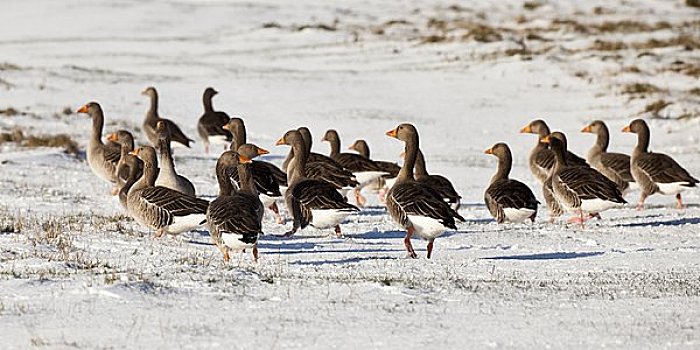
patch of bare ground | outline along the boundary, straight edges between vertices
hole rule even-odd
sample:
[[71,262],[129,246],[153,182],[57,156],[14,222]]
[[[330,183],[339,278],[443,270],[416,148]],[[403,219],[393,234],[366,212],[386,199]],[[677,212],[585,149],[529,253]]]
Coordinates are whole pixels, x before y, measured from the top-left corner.
[[15,128],[10,132],[0,133],[0,144],[8,142],[16,142],[19,146],[28,148],[47,147],[63,148],[66,153],[76,155],[79,151],[77,143],[69,136],[65,134],[47,135],[25,135],[21,128]]

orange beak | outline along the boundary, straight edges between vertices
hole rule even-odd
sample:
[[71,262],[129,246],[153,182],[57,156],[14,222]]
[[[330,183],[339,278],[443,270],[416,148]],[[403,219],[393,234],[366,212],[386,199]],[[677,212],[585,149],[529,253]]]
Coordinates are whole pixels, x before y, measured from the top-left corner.
[[520,131],[520,133],[532,133],[532,129],[530,125],[528,124],[527,126],[523,127]]
[[132,151],[128,153],[135,156],[138,156],[140,148],[137,148]]
[[116,133],[111,133],[107,136],[107,140],[110,141],[117,141],[117,137]]
[[142,95],[146,95],[147,93],[147,89],[143,90],[141,93]]
[[245,156],[241,155],[239,155],[239,162],[245,164],[251,163],[252,161],[251,159]]
[[257,150],[259,155],[263,155],[271,153],[267,150],[259,147],[258,148]]
[[630,125],[625,126],[622,130],[622,132],[629,133],[631,133],[631,130]]
[[386,132],[386,135],[390,137],[397,138],[398,132],[398,128],[397,128],[390,130]]
[[540,139],[540,142],[545,144],[549,144],[550,142],[550,136],[548,135]]
[[581,129],[582,134],[583,133],[591,133],[592,131],[592,129],[590,125],[588,125]]
[[77,110],[77,113],[87,113],[88,111],[88,106],[87,104],[83,106]]
[[485,150],[484,153],[485,154],[493,154],[493,148],[489,148]]
[[286,145],[287,143],[284,137],[284,136],[282,137],[278,140],[277,141],[275,145],[277,146],[282,145]]
[[227,131],[230,130],[229,124],[226,124],[222,126],[222,129],[227,130]]

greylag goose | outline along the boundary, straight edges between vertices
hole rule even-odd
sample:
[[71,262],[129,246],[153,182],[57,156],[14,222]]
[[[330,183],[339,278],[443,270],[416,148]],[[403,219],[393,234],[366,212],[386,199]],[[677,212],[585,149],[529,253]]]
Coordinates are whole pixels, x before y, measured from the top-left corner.
[[[78,109],[77,113],[86,113],[92,118],[92,132],[86,154],[88,163],[92,172],[102,179],[111,183],[116,184],[117,180],[116,171],[117,166],[120,156],[120,148],[112,146],[105,145],[102,140],[102,134],[104,123],[104,114],[99,104],[95,102],[90,102]],[[116,195],[118,190],[115,185],[112,194]]]
[[431,187],[438,193],[439,193],[441,198],[455,210],[459,209],[461,202],[461,196],[456,191],[451,182],[443,176],[439,175],[432,175],[427,172],[424,156],[421,150],[419,148],[415,166],[415,177],[417,181]]
[[597,135],[596,143],[591,148],[587,155],[587,160],[590,165],[618,185],[623,194],[629,190],[634,190],[638,188],[630,171],[630,156],[620,153],[613,153],[607,151],[609,144],[609,131],[605,123],[600,120],[595,120],[581,130],[584,133],[592,133]]
[[404,241],[407,252],[411,258],[418,258],[412,246],[410,239],[415,234],[422,238],[428,240],[427,251],[427,259],[431,258],[435,238],[442,235],[449,228],[456,231],[455,218],[464,221],[462,217],[445,202],[435,190],[428,186],[415,180],[414,175],[414,168],[419,149],[419,136],[415,127],[410,124],[402,124],[385,133],[389,136],[405,142],[405,161],[394,185],[387,194],[387,207],[391,217],[407,231]]
[[143,169],[143,162],[137,157],[129,153],[134,150],[134,142],[132,134],[125,130],[120,130],[116,133],[108,134],[108,139],[110,142],[114,142],[120,146],[120,158],[116,168],[117,182],[117,186],[119,190],[119,198],[122,205],[126,208],[126,197],[131,186],[141,177]]
[[[225,263],[229,260],[229,250],[240,251],[251,248],[254,259],[257,263],[258,257],[257,241],[262,232],[262,221],[264,208],[259,198],[254,181],[250,164],[253,158],[269,152],[250,144],[245,144],[240,147],[237,152],[232,150],[226,151],[221,155],[216,165],[216,173],[219,186],[219,196],[211,202],[207,211],[207,221],[212,240],[222,252]],[[240,189],[236,190],[230,181],[234,173],[238,173]]]
[[198,122],[198,132],[203,142],[205,150],[205,153],[209,154],[209,147],[210,143],[218,143],[228,145],[231,141],[232,137],[231,132],[223,128],[228,122],[230,118],[225,112],[215,111],[213,107],[212,99],[218,92],[209,86],[203,93],[203,99],[204,113],[200,118]]
[[682,200],[681,192],[691,187],[695,187],[699,180],[694,178],[671,157],[664,154],[651,152],[648,150],[650,141],[650,131],[646,122],[641,119],[636,119],[622,130],[623,132],[636,133],[638,137],[637,144],[631,156],[631,173],[636,183],[638,184],[642,191],[638,203],[637,210],[643,210],[645,201],[648,196],[657,193],[676,196],[678,209],[684,208]]
[[384,171],[373,161],[360,155],[353,153],[340,152],[341,143],[337,131],[333,129],[328,129],[322,139],[330,144],[330,152],[329,156],[344,168],[348,170],[353,174],[360,185],[354,189],[355,198],[358,205],[364,206],[367,200],[361,195],[361,190],[372,182],[376,181],[385,175],[389,175],[389,173]]
[[[264,206],[272,211],[275,221],[279,224],[284,224],[284,218],[280,215],[276,200],[282,197],[280,186],[287,186],[286,174],[276,166],[269,162],[254,160],[251,165],[253,179],[257,189],[260,199]],[[247,134],[244,122],[241,118],[235,117],[229,120],[227,124],[223,126],[224,129],[231,132],[232,136],[231,150],[235,151],[247,142]],[[238,184],[238,172],[233,172],[233,180]]]
[[491,182],[484,195],[484,199],[487,207],[492,216],[500,223],[507,221],[518,223],[528,219],[534,222],[537,214],[538,202],[530,188],[522,182],[509,178],[512,165],[512,155],[510,149],[506,143],[498,143],[483,152],[489,154],[495,155],[498,159],[498,165],[496,174],[491,178]]
[[157,146],[158,140],[156,133],[156,126],[158,121],[163,121],[168,127],[171,133],[171,141],[177,142],[189,148],[190,146],[190,142],[194,142],[192,139],[188,138],[174,122],[168,119],[160,118],[158,111],[158,93],[154,87],[148,87],[141,93],[150,98],[150,107],[146,114],[142,127],[143,128],[143,132],[149,142],[155,147]]
[[[550,171],[554,163],[554,156],[552,152],[544,143],[540,142],[542,138],[550,134],[550,130],[547,124],[542,120],[538,119],[531,122],[520,130],[520,133],[529,133],[538,135],[538,139],[537,143],[530,153],[529,160],[529,165],[532,173],[536,180],[543,184],[547,178]],[[588,166],[585,160],[571,152],[567,151],[567,159],[570,165]]]
[[290,145],[294,151],[294,156],[289,164],[287,175],[289,187],[285,193],[286,204],[293,218],[293,228],[284,235],[288,237],[292,235],[299,229],[311,225],[319,229],[334,227],[336,235],[340,237],[341,233],[340,223],[348,216],[359,211],[357,207],[348,203],[346,198],[338,192],[334,186],[325,181],[307,178],[305,168],[308,155],[305,149],[305,143],[299,131],[295,130],[290,130],[281,138],[277,141],[277,145]]
[[[344,196],[359,185],[354,176],[351,172],[345,169],[329,157],[321,154],[311,152],[312,142],[310,131],[305,127],[301,127],[297,129],[302,138],[307,157],[307,160],[305,168],[306,176],[311,179],[323,180],[331,184]],[[294,149],[291,148],[283,167],[288,170],[288,165],[294,156]]]
[[159,186],[167,187],[191,196],[195,196],[195,189],[192,183],[185,177],[176,173],[170,145],[170,131],[166,123],[161,120],[157,122],[156,131],[156,137],[158,138],[157,147],[160,154],[160,171],[157,177],[155,184]]
[[[398,164],[393,162],[383,161],[374,160],[374,163],[383,171],[388,174],[382,176],[382,181],[377,182],[377,188],[391,188],[396,179],[401,168]],[[362,156],[368,159],[371,159],[370,154],[370,149],[366,141],[362,139],[357,139],[349,148],[349,150],[353,150],[357,152]],[[383,196],[380,197],[383,199]]]
[[580,222],[583,226],[584,218],[584,213],[595,214],[616,207],[620,207],[626,203],[616,184],[594,169],[586,166],[569,166],[564,143],[556,137],[546,136],[540,141],[549,145],[555,156],[555,163],[552,169],[552,191],[557,201],[564,210],[578,215],[569,222]]
[[187,195],[172,189],[160,186],[155,186],[157,172],[156,150],[148,145],[137,149],[131,153],[140,158],[144,164],[143,176],[129,189],[127,200],[127,212],[139,223],[156,231],[156,237],[161,237],[164,233],[177,234],[193,230],[201,226],[205,219],[209,202],[193,196]]
[[[557,199],[554,194],[552,185],[553,181],[553,173],[551,167],[548,176],[542,186],[543,195],[549,214],[549,222],[554,223],[565,211],[564,209]],[[558,139],[563,145],[566,150],[568,143],[566,136],[561,132],[556,131],[551,133],[549,137]],[[566,158],[569,155],[565,153],[565,160],[568,161]],[[600,217],[596,212],[593,216]]]

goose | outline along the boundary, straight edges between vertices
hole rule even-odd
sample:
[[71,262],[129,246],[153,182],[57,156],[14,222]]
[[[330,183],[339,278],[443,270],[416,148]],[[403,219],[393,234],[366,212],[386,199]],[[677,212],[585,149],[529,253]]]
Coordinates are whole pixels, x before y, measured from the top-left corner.
[[232,137],[231,132],[223,128],[228,122],[230,118],[225,112],[217,111],[214,110],[212,102],[212,98],[219,92],[209,86],[203,93],[203,99],[204,113],[199,119],[197,128],[199,135],[203,142],[205,150],[205,153],[209,154],[209,147],[210,143],[218,143],[228,145],[231,141]]
[[542,143],[548,144],[555,156],[555,163],[551,171],[552,191],[556,200],[565,211],[576,213],[577,217],[572,218],[569,222],[579,222],[583,226],[584,220],[584,213],[599,213],[606,210],[624,205],[626,202],[616,184],[594,169],[586,166],[569,166],[564,143],[559,139],[548,135],[541,139]]
[[[309,129],[305,127],[301,127],[296,130],[301,134],[307,158],[305,168],[306,176],[311,179],[323,180],[331,184],[344,196],[359,185],[352,173],[341,166],[335,161],[328,156],[311,152],[312,142],[312,138]],[[294,156],[294,148],[290,148],[287,158],[283,167],[288,170],[288,165]]]
[[[254,160],[251,165],[253,178],[261,201],[265,207],[272,211],[274,217],[277,224],[283,224],[285,220],[280,214],[276,199],[281,199],[282,195],[280,187],[287,185],[286,173],[273,164],[265,161]],[[234,152],[247,142],[247,135],[244,121],[238,117],[232,117],[222,128],[232,133],[232,141],[230,147]],[[238,176],[238,172],[233,172],[233,179],[237,184],[239,181]]]
[[[545,200],[545,203],[549,213],[549,222],[554,223],[565,211],[564,209],[555,196],[552,185],[553,183],[553,173],[552,168],[550,168],[546,179],[542,186],[543,196]],[[567,149],[568,142],[564,133],[557,131],[550,133],[549,137],[558,139],[563,145],[564,149]],[[596,213],[591,216],[600,218],[600,214]],[[565,160],[568,161],[568,151],[565,155]]]
[[666,195],[675,195],[678,209],[684,209],[681,193],[689,188],[695,187],[699,180],[692,176],[673,159],[669,156],[664,154],[651,152],[648,150],[650,141],[650,131],[646,122],[641,119],[636,119],[622,129],[623,132],[632,133],[636,133],[638,138],[637,144],[631,155],[631,173],[635,181],[641,189],[641,193],[638,204],[637,210],[643,210],[646,198],[652,194],[659,193]]
[[410,258],[418,258],[412,246],[410,239],[415,234],[420,237],[428,240],[427,251],[427,259],[431,258],[435,238],[441,236],[448,228],[456,231],[455,218],[464,221],[462,217],[446,203],[442,199],[436,191],[423,183],[417,182],[414,177],[414,168],[419,149],[419,136],[416,128],[412,124],[404,123],[387,132],[386,135],[405,142],[405,159],[396,181],[387,194],[387,208],[392,218],[407,231],[403,242]]
[[134,150],[134,142],[132,134],[125,130],[118,130],[120,131],[108,135],[108,140],[117,144],[120,145],[120,158],[116,168],[117,182],[117,186],[119,190],[119,200],[123,207],[126,208],[126,197],[131,186],[141,177],[143,170],[143,162],[137,157],[129,153]]
[[[92,172],[103,180],[116,184],[117,180],[116,171],[117,166],[120,156],[120,148],[112,146],[105,145],[102,140],[102,134],[104,123],[104,115],[100,105],[96,102],[89,102],[76,111],[80,113],[88,114],[92,120],[92,131],[87,151],[87,161]],[[112,192],[113,196],[117,194],[118,190],[114,185]]]
[[157,148],[160,153],[160,171],[157,176],[156,185],[166,187],[183,193],[191,196],[195,196],[195,189],[192,183],[184,176],[177,174],[174,164],[170,147],[170,131],[166,123],[162,121],[158,121],[156,126]]
[[597,135],[596,142],[591,148],[587,155],[587,160],[590,165],[618,185],[623,194],[628,191],[639,189],[630,171],[630,156],[620,153],[607,152],[609,141],[609,131],[605,123],[600,120],[596,120],[581,129],[581,133],[592,133]]
[[[529,133],[538,135],[538,139],[537,143],[530,153],[529,160],[529,165],[532,173],[536,180],[543,184],[547,178],[550,171],[554,163],[554,156],[551,150],[543,143],[540,140],[551,133],[547,124],[542,119],[538,119],[532,121],[520,130],[520,133]],[[567,151],[567,159],[570,165],[588,166],[585,160],[571,152]]]
[[158,142],[156,131],[157,121],[163,121],[167,126],[171,133],[171,140],[180,144],[190,149],[190,142],[194,142],[192,139],[188,138],[174,122],[168,119],[160,118],[158,111],[158,93],[154,87],[147,87],[141,94],[150,97],[150,107],[146,114],[142,127],[147,140],[155,147],[157,146]]
[[361,191],[363,188],[376,181],[385,175],[389,175],[389,173],[384,171],[373,161],[354,153],[340,152],[341,143],[337,131],[333,129],[328,129],[322,139],[322,141],[329,142],[330,146],[330,152],[329,156],[344,168],[351,171],[360,185],[355,188],[354,193],[356,201],[359,206],[364,206],[367,200],[362,196]]
[[210,202],[166,187],[155,186],[157,171],[156,150],[148,145],[135,149],[132,154],[139,157],[144,163],[143,175],[130,189],[127,196],[127,213],[140,224],[152,229],[156,230],[155,236],[160,238],[164,233],[171,234],[177,234],[193,230],[201,226],[206,219],[206,211]]
[[289,130],[277,141],[276,145],[290,145],[294,151],[294,155],[289,165],[287,174],[289,187],[285,193],[286,204],[293,218],[293,228],[284,235],[287,237],[291,236],[299,229],[311,225],[319,229],[335,227],[336,236],[341,237],[341,229],[339,224],[348,216],[359,211],[357,207],[348,203],[346,198],[338,192],[334,186],[325,181],[308,178],[305,169],[308,156],[304,141],[299,131],[295,130]]
[[[229,250],[241,251],[252,247],[253,261],[258,262],[258,253],[257,244],[258,238],[262,233],[262,220],[264,212],[264,208],[259,198],[253,178],[251,163],[252,159],[260,155],[267,154],[268,151],[251,144],[244,144],[239,147],[237,152],[233,150],[225,151],[219,158],[216,165],[216,173],[219,186],[219,196],[209,204],[206,216],[212,240],[221,251],[225,262],[229,261]],[[238,173],[240,189],[236,190],[230,180],[234,173]]]
[[529,219],[534,222],[537,214],[538,202],[533,193],[528,186],[517,180],[509,179],[509,175],[512,167],[512,154],[507,144],[503,143],[498,143],[490,148],[485,150],[484,153],[493,155],[498,158],[498,165],[496,174],[491,178],[490,185],[486,190],[484,196],[484,200],[489,211],[499,224],[508,221],[516,223]]
[[441,198],[451,206],[455,210],[459,209],[461,202],[461,196],[456,191],[450,180],[441,175],[429,174],[426,169],[425,160],[423,153],[419,148],[415,166],[415,179],[419,182],[431,187],[438,193],[439,193]]
[[[399,165],[393,162],[373,160],[374,162],[380,169],[388,174],[381,177],[381,181],[377,181],[377,188],[382,190],[390,188],[395,181],[401,168]],[[358,139],[347,149],[353,150],[365,158],[370,159],[370,149],[366,141],[362,139]],[[384,196],[380,192],[380,198],[384,201]]]

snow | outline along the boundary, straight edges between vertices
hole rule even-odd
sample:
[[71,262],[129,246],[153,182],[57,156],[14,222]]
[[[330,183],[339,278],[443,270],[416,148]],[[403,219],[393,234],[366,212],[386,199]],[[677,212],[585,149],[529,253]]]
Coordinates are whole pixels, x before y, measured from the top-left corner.
[[[280,237],[292,224],[277,225],[267,213],[260,245],[260,263],[254,264],[248,251],[225,264],[204,230],[158,238],[126,216],[116,198],[109,197],[110,185],[92,174],[83,156],[77,158],[57,148],[32,148],[0,143],[0,331],[3,348],[42,347],[119,348],[427,348],[697,348],[700,342],[700,199],[696,188],[683,193],[688,209],[676,211],[674,197],[653,195],[645,211],[637,212],[632,205],[603,212],[603,219],[580,225],[549,224],[544,205],[535,223],[496,225],[483,204],[483,194],[497,163],[481,151],[497,142],[507,142],[515,155],[512,177],[529,185],[542,203],[541,190],[527,168],[527,156],[536,139],[517,131],[531,119],[544,118],[554,130],[566,131],[571,151],[585,155],[594,139],[578,131],[593,119],[605,119],[611,131],[611,151],[630,153],[637,137],[617,132],[633,118],[644,117],[651,125],[653,150],[671,155],[697,177],[700,173],[697,107],[697,77],[668,69],[676,61],[698,65],[697,51],[676,47],[606,51],[586,50],[597,40],[635,42],[698,34],[697,11],[680,1],[545,1],[533,10],[524,10],[522,1],[463,1],[458,6],[442,1],[229,1],[27,1],[5,0],[0,15],[0,109],[15,108],[25,115],[0,115],[0,133],[19,127],[28,135],[68,134],[85,149],[91,124],[84,115],[61,113],[94,100],[101,104],[106,114],[105,134],[123,128],[138,131],[149,102],[140,92],[151,84],[159,89],[161,115],[177,122],[197,142],[192,149],[175,149],[177,171],[188,177],[206,200],[217,194],[214,171],[215,155],[205,156],[196,132],[204,87],[216,87],[215,108],[244,117],[250,141],[272,151],[262,158],[280,164],[289,148],[272,146],[287,129],[310,126],[318,153],[329,153],[328,145],[318,141],[325,129],[338,129],[344,149],[356,139],[366,138],[375,159],[399,161],[402,145],[383,134],[405,120],[418,126],[429,171],[450,177],[463,199],[459,229],[436,239],[432,260],[425,259],[425,240],[413,240],[420,260],[406,259],[403,236],[373,193],[365,192],[371,205],[342,223],[343,239],[330,231],[309,228],[288,239]],[[671,28],[640,32],[582,33],[572,26],[552,24],[556,18],[591,25],[611,21],[670,22]],[[474,21],[502,29],[503,39],[490,43],[461,38],[470,31],[461,27],[444,31],[429,25],[430,19]],[[652,83],[663,91],[644,95],[622,94],[625,83]],[[643,107],[660,99],[674,102],[654,119]],[[525,31],[534,31],[546,40],[525,39],[529,53],[503,54],[520,47]],[[420,43],[426,36],[445,34],[444,42]],[[337,30],[297,27],[323,24]],[[632,192],[625,199],[635,204],[639,192]],[[635,65],[640,73],[623,69]],[[677,118],[687,112],[696,118]]]

